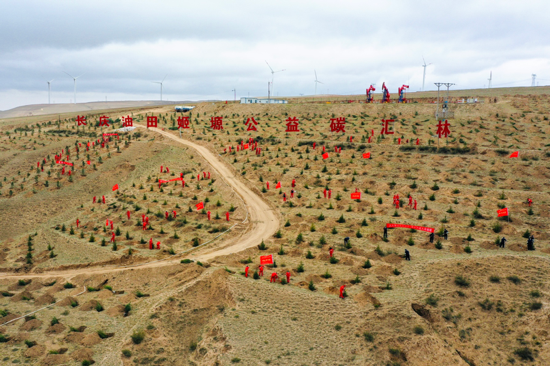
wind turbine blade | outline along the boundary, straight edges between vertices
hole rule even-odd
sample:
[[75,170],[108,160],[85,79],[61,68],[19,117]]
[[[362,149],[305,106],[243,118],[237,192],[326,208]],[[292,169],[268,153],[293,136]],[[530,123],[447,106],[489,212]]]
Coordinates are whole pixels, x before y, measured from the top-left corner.
[[425,66],[426,64],[424,57],[422,56],[424,64]]
[[168,74],[166,74],[162,81],[163,83],[165,79],[166,79],[167,75]]
[[76,77],[76,79],[86,74],[87,73],[84,73]]
[[266,63],[270,69],[273,74],[274,71],[273,70],[267,61],[265,60]]
[[316,70],[314,70],[315,75],[315,79],[317,82],[317,77]]
[[74,79],[74,77],[68,73],[63,71],[64,73],[68,75],[72,78]]

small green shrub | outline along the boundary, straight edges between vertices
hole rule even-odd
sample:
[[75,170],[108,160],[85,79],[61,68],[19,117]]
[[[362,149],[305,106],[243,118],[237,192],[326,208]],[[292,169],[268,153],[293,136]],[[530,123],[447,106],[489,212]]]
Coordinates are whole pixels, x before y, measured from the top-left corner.
[[423,327],[419,326],[415,326],[413,330],[415,334],[419,335],[423,335],[424,334],[424,330]]
[[132,342],[135,344],[141,344],[145,337],[145,333],[141,330],[139,331],[135,330],[131,336]]
[[456,276],[454,281],[456,285],[460,286],[461,287],[469,287],[470,285],[470,281],[466,278],[460,275],[459,275],[457,276]]

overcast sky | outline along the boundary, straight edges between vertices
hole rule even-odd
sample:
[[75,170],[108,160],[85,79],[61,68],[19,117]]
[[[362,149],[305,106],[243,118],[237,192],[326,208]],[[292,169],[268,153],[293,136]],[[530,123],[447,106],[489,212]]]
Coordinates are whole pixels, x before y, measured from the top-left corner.
[[152,83],[166,78],[163,88],[163,100],[233,99],[233,89],[237,89],[237,97],[267,95],[267,84],[272,78],[266,59],[275,71],[286,69],[274,75],[274,92],[278,96],[315,94],[314,69],[320,82],[317,94],[361,94],[374,82],[378,93],[384,80],[393,95],[402,84],[408,84],[413,92],[422,89],[423,55],[427,63],[426,89],[435,89],[434,82],[455,82],[458,88],[477,88],[487,86],[490,70],[493,74],[493,86],[531,86],[531,74],[536,74],[539,85],[550,85],[550,21],[550,1],[465,0],[448,2],[415,0],[355,1],[294,0],[258,1],[139,1],[109,1],[3,0],[0,13],[0,111],[23,105],[48,102],[47,81],[52,79],[51,103],[68,103],[73,101],[73,80],[63,72],[76,76],[84,74],[77,82],[77,102],[160,99],[160,85]]

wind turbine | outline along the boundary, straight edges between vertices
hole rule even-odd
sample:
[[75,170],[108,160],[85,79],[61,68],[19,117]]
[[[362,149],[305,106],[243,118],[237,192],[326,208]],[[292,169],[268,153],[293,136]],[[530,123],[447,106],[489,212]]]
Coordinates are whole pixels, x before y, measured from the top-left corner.
[[76,77],[74,77],[66,72],[63,73],[65,73],[71,77],[72,79],[73,77],[74,83],[74,104],[76,104],[76,80],[80,77],[84,75],[85,74],[82,74]]
[[315,76],[315,96],[317,93],[317,86],[318,82],[319,84],[323,84],[323,83],[319,81],[317,77],[316,70],[314,70]]
[[426,72],[426,67],[432,64],[433,63],[427,64],[426,63],[424,59],[424,56],[423,58],[424,64],[422,65],[424,69],[423,74],[423,78],[422,91],[424,91],[425,80]]
[[275,73],[280,72],[286,71],[286,69],[284,69],[276,71],[273,70],[267,61],[265,61],[268,66],[270,69],[272,74],[271,91],[271,95],[274,95],[274,90],[273,86],[274,76]]
[[234,92],[234,101],[236,101],[236,88],[235,88],[231,91]]
[[55,80],[53,79],[49,81],[47,81],[48,87],[48,104],[51,104],[50,100],[51,88],[51,82]]
[[160,99],[162,102],[162,95],[163,87],[163,83],[167,76],[167,73],[161,82],[154,82],[152,83],[156,83],[160,84]]
[[492,80],[492,70],[490,73],[490,78],[488,80],[488,88],[491,88]]

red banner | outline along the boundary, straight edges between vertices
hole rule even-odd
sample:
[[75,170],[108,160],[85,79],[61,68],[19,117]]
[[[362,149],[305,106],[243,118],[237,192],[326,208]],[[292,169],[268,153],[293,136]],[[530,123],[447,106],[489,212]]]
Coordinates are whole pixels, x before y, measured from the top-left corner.
[[117,184],[115,184],[112,189],[112,191],[118,190],[119,189],[119,185]]
[[249,147],[249,144],[244,144],[243,148],[246,149],[250,148]]
[[371,155],[371,153],[369,152],[365,153],[363,153],[363,158],[365,159],[369,159]]
[[181,178],[174,178],[169,180],[170,182],[173,181],[180,181],[184,179],[180,177]]
[[73,163],[62,161],[56,161],[57,164],[62,164],[66,165],[73,166]]
[[406,228],[418,230],[432,233],[436,230],[433,228],[425,227],[412,225],[400,224],[395,224],[389,223],[385,225],[388,228]]
[[278,182],[276,185],[277,186],[274,188],[279,189],[281,188],[281,182]]
[[357,200],[361,199],[361,192],[354,192],[352,193],[351,194],[351,199],[357,199]]
[[166,180],[159,179],[158,182],[160,184],[166,183],[170,181]]
[[260,264],[263,265],[269,264],[273,264],[273,255],[267,255],[265,256],[260,256]]
[[322,155],[323,159],[327,159],[329,157],[328,153],[325,153]]
[[509,216],[508,208],[504,208],[504,209],[497,210],[497,216],[500,217]]
[[203,202],[201,202],[197,204],[196,207],[197,210],[201,210],[205,207],[204,206]]
[[519,151],[516,151],[512,153],[509,157],[511,158],[515,158],[519,157]]

